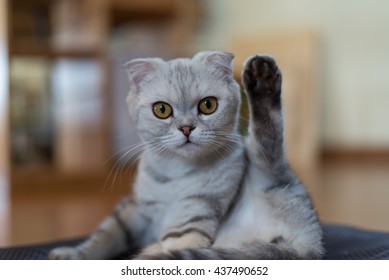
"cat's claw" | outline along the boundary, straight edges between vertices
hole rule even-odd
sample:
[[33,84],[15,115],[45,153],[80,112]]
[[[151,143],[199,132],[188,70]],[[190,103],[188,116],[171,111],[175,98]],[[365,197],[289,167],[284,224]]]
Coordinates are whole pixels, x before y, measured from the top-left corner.
[[73,247],[58,247],[60,248],[56,248],[50,251],[48,258],[51,260],[78,260],[85,259],[85,257],[83,253],[79,250]]
[[253,97],[260,95],[263,97],[271,95],[271,96],[276,97],[273,95],[280,95],[281,91],[282,75],[275,61],[272,57],[264,55],[257,55],[248,59],[245,64],[244,69],[242,76],[243,83],[247,93]]

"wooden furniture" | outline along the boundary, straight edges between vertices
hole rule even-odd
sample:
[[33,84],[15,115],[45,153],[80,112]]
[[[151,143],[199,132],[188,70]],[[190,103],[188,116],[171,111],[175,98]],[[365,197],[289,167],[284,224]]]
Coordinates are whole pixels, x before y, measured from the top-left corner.
[[[53,1],[45,0],[29,1],[15,0],[9,2],[9,29],[12,103],[11,122],[12,137],[20,139],[12,142],[14,155],[15,145],[20,145],[19,149],[26,149],[20,152],[19,164],[13,164],[12,175],[15,183],[20,183],[21,178],[34,178],[39,181],[49,173],[58,177],[58,183],[68,176],[88,176],[92,178],[108,176],[112,163],[106,161],[112,157],[112,132],[113,114],[118,110],[114,107],[113,99],[112,68],[121,66],[112,64],[112,59],[115,55],[114,35],[125,30],[135,31],[138,26],[157,26],[161,28],[164,41],[156,45],[165,55],[168,41],[169,56],[187,55],[200,10],[198,1],[194,0],[181,1],[177,0],[57,0]],[[34,139],[37,133],[26,134],[26,124],[35,118],[39,119],[33,126],[46,126],[45,132],[50,141],[42,148],[42,141]],[[51,119],[46,124],[31,112],[31,102],[40,107],[34,110],[38,112],[46,111],[46,120]],[[37,72],[42,73],[40,86],[29,86],[38,80],[34,76]],[[45,153],[30,152],[38,145]],[[13,129],[16,123],[15,118],[19,118],[20,129]],[[29,154],[33,154],[28,158],[22,158]],[[129,46],[137,44],[135,40]],[[133,54],[129,48],[130,58]]]
[[277,34],[257,34],[252,37],[234,38],[231,50],[235,55],[235,76],[240,79],[243,64],[247,58],[255,54],[267,54],[271,55],[275,58],[281,69],[283,74],[283,100],[285,124],[285,132],[288,158],[291,163],[292,167],[313,192],[318,187],[316,174],[319,162],[320,145],[319,138],[319,107],[317,103],[319,98],[318,87],[318,70],[319,66],[318,55],[318,41],[314,34],[307,32],[295,32],[297,33]]

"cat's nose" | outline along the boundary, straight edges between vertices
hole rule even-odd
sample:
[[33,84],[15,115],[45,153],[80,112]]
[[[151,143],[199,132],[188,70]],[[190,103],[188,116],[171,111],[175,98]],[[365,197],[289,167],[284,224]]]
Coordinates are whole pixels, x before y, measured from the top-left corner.
[[196,127],[190,126],[183,126],[181,128],[180,126],[180,130],[184,133],[183,134],[188,137],[195,128]]

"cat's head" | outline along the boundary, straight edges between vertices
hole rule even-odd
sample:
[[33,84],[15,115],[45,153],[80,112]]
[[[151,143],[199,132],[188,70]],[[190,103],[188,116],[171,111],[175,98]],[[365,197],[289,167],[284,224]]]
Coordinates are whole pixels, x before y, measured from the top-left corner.
[[233,78],[232,65],[233,55],[225,52],[202,52],[190,59],[177,59],[169,61],[164,61],[158,58],[148,58],[131,60],[124,65],[130,84],[130,90],[127,100],[130,115],[137,127],[139,134],[151,151],[158,153],[170,153],[189,158],[209,156],[216,153],[220,154],[228,151],[237,138],[237,126],[240,109],[240,93],[239,86]]

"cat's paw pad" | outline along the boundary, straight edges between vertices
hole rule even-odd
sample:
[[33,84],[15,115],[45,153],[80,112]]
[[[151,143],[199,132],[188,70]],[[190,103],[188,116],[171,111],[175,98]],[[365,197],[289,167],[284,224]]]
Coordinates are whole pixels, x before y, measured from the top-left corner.
[[73,247],[58,247],[60,248],[56,248],[50,251],[49,254],[48,258],[52,260],[76,260],[85,259],[85,256],[77,249]]
[[275,60],[272,57],[263,55],[257,55],[250,58],[246,61],[242,77],[245,88],[247,92],[251,95],[269,95],[280,94],[281,90],[282,77],[281,72],[278,67]]

